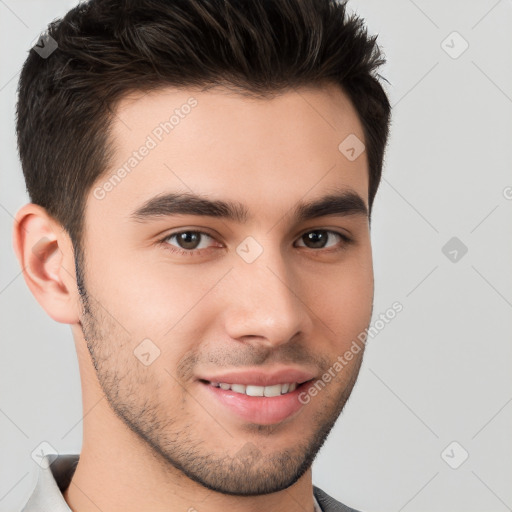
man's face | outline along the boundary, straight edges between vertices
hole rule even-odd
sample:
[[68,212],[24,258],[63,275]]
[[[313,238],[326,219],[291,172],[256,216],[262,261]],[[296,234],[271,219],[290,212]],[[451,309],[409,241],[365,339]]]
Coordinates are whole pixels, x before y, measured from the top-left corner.
[[[336,87],[318,89],[300,89],[269,99],[250,99],[220,89],[203,92],[166,88],[146,95],[133,93],[119,104],[112,134],[116,149],[111,170],[93,186],[87,200],[84,235],[86,308],[80,320],[99,382],[115,414],[171,470],[177,468],[197,482],[218,492],[249,495],[273,492],[290,486],[307,470],[350,395],[361,364],[362,350],[344,367],[333,372],[333,366],[370,322],[373,296],[373,275],[368,218],[353,199],[348,214],[343,199],[312,210],[297,207],[346,193],[359,196],[368,208],[368,173],[366,152],[354,160],[337,148],[349,136],[364,140],[361,124],[347,97]],[[234,216],[227,216],[228,208],[217,205],[215,216],[206,206],[189,200],[192,195],[211,201],[237,203]],[[331,368],[331,377],[314,396],[307,391]],[[148,201],[167,194],[188,194],[184,202],[165,198],[150,207]],[[302,404],[298,396],[310,398]]]

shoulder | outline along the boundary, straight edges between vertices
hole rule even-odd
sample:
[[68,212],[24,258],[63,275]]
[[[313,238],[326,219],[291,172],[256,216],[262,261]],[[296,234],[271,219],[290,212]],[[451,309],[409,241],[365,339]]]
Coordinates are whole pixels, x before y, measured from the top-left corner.
[[313,491],[316,498],[323,512],[358,512],[358,511],[347,506],[336,500],[323,491],[319,488],[313,485]]

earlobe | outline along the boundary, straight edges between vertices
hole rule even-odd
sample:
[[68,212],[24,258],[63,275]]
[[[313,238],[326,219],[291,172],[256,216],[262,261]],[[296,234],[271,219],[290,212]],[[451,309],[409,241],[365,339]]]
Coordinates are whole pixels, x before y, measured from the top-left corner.
[[16,255],[21,266],[25,281],[35,298],[52,319],[62,323],[73,324],[79,322],[78,307],[79,302],[75,276],[73,248],[69,237],[61,225],[48,214],[45,209],[36,204],[30,203],[21,208],[16,215],[13,228],[13,245]]

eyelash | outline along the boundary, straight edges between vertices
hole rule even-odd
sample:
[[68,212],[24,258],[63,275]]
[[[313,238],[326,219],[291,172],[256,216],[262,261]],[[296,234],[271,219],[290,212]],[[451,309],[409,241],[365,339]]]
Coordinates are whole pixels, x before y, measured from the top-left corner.
[[[205,232],[196,230],[183,230],[166,235],[163,239],[159,240],[159,243],[163,245],[165,249],[171,251],[172,253],[189,257],[200,255],[205,251],[207,251],[212,248],[200,249],[194,249],[186,250],[172,246],[167,242],[172,238],[184,233],[193,233],[203,235],[212,239],[214,239],[214,237]],[[319,249],[309,249],[315,252],[321,252],[334,253],[346,249],[347,245],[351,244],[353,240],[347,236],[339,232],[326,229],[314,229],[309,231],[304,232],[297,240],[300,239],[309,233],[316,232],[323,232],[339,236],[343,241],[342,245],[335,248]]]

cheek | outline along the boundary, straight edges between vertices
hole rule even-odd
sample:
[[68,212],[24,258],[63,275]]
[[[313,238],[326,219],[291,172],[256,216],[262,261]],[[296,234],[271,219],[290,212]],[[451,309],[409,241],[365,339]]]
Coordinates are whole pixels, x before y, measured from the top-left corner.
[[135,337],[161,337],[183,318],[208,292],[218,280],[218,273],[213,270],[206,272],[193,271],[193,265],[176,265],[165,261],[148,258],[140,258],[104,253],[100,256],[98,252],[94,260],[88,261],[88,268],[92,269],[86,283],[92,294],[123,327]]
[[335,339],[339,349],[348,344],[367,328],[371,320],[374,289],[373,272],[371,254],[367,253],[362,257],[355,258],[350,262],[332,268],[324,274],[317,275],[308,288],[315,291],[309,292],[308,299],[311,309],[323,323],[329,339]]

